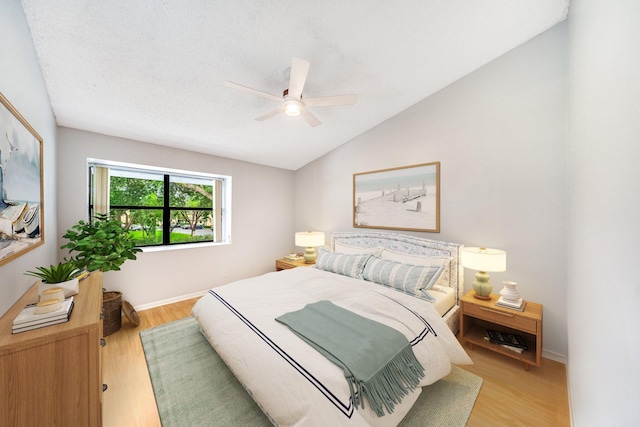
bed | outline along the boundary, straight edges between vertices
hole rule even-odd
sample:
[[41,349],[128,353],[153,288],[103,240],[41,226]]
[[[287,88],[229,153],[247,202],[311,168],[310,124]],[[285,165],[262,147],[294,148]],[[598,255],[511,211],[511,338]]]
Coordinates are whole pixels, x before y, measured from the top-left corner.
[[[321,251],[315,266],[280,271],[242,280],[212,289],[195,304],[192,314],[199,323],[202,333],[274,425],[283,426],[397,426],[418,398],[422,388],[448,375],[453,364],[468,364],[472,362],[457,341],[453,331],[457,330],[458,304],[462,283],[458,259],[460,245],[392,233],[358,232],[332,233],[330,251]],[[404,335],[417,359],[424,368],[424,376],[417,387],[380,417],[364,399],[364,407],[354,404],[344,371],[304,341],[285,325],[275,320],[286,313],[291,313],[318,301],[329,301],[340,308],[395,329]],[[402,286],[392,282],[396,276],[385,275],[391,266],[393,271],[408,271]],[[428,282],[428,290],[410,288],[414,282]]]
[[434,286],[427,292],[435,298],[435,307],[455,335],[459,330],[459,317],[460,299],[464,293],[464,271],[460,261],[460,254],[461,244],[435,240],[393,233],[371,232],[336,232],[331,234],[331,251],[336,252],[359,251],[363,249],[381,249],[383,258],[410,264],[420,264],[423,258],[442,257],[451,259]]

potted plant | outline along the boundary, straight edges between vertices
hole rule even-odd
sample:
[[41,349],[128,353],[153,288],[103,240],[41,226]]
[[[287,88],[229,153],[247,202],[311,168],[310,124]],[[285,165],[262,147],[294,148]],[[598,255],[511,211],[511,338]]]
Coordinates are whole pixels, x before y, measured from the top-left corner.
[[36,267],[37,271],[29,271],[25,274],[39,278],[41,281],[38,287],[38,294],[41,295],[44,290],[51,288],[58,287],[62,288],[66,297],[77,294],[79,289],[78,286],[78,275],[80,271],[73,260],[66,260],[50,267]]
[[128,260],[136,260],[136,254],[142,250],[137,248],[120,221],[109,217],[104,214],[96,214],[92,222],[80,221],[74,225],[62,236],[70,241],[61,247],[68,249],[77,267],[81,269],[85,268],[88,272],[100,270],[104,272],[108,271],[119,270],[121,265]]
[[[85,269],[90,272],[99,270],[103,272],[120,270],[121,265],[128,260],[136,260],[136,254],[142,250],[137,248],[120,221],[103,214],[96,214],[92,223],[81,220],[62,236],[70,241],[60,249],[68,249],[77,267],[81,269]],[[120,329],[121,325],[122,292],[103,292],[103,331],[105,336],[110,335]]]

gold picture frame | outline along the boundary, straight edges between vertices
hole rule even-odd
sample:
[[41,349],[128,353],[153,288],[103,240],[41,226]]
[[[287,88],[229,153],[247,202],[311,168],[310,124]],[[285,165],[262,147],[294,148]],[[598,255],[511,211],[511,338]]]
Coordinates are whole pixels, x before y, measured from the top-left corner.
[[440,232],[440,162],[433,162],[353,174],[353,227],[426,232]]
[[0,92],[0,264],[1,266],[39,246],[44,244],[44,200],[43,177],[43,140],[35,130],[13,106],[4,95]]

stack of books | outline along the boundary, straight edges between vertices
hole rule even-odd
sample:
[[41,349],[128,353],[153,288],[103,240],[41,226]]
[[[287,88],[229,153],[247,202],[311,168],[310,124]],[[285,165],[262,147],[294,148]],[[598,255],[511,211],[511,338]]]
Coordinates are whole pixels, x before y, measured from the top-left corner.
[[496,303],[496,305],[503,307],[520,311],[524,311],[525,306],[526,302],[521,298],[520,298],[516,300],[509,300],[502,296],[501,296]]
[[27,305],[22,311],[14,320],[12,326],[12,334],[15,334],[39,328],[56,324],[68,322],[74,305],[73,296],[70,296],[61,303],[61,307],[57,310],[48,313],[40,314],[35,314],[36,304]]
[[502,295],[495,304],[499,306],[520,311],[524,311],[525,306],[525,302],[522,298],[518,297],[517,299],[510,299],[509,296]]
[[522,336],[514,334],[507,333],[495,330],[487,329],[485,332],[485,339],[493,343],[498,344],[510,350],[520,353],[523,351],[528,349],[528,345]]
[[85,269],[84,269],[76,275],[76,279],[77,277],[79,281],[81,281],[88,277],[91,273],[89,272]]

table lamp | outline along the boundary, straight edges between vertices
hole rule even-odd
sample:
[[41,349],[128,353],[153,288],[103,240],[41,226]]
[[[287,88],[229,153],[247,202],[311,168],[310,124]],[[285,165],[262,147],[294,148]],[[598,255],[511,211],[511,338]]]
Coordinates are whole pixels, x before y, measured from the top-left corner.
[[473,283],[474,295],[476,298],[489,300],[493,288],[489,281],[489,274],[486,272],[500,272],[506,270],[506,252],[501,250],[478,247],[463,247],[461,250],[461,262],[463,267],[479,271],[475,274],[475,280]]
[[325,243],[325,236],[324,232],[316,232],[310,231],[306,232],[295,232],[295,246],[307,247],[304,255],[305,263],[310,264],[316,263],[317,255],[314,248],[315,247],[323,246]]

